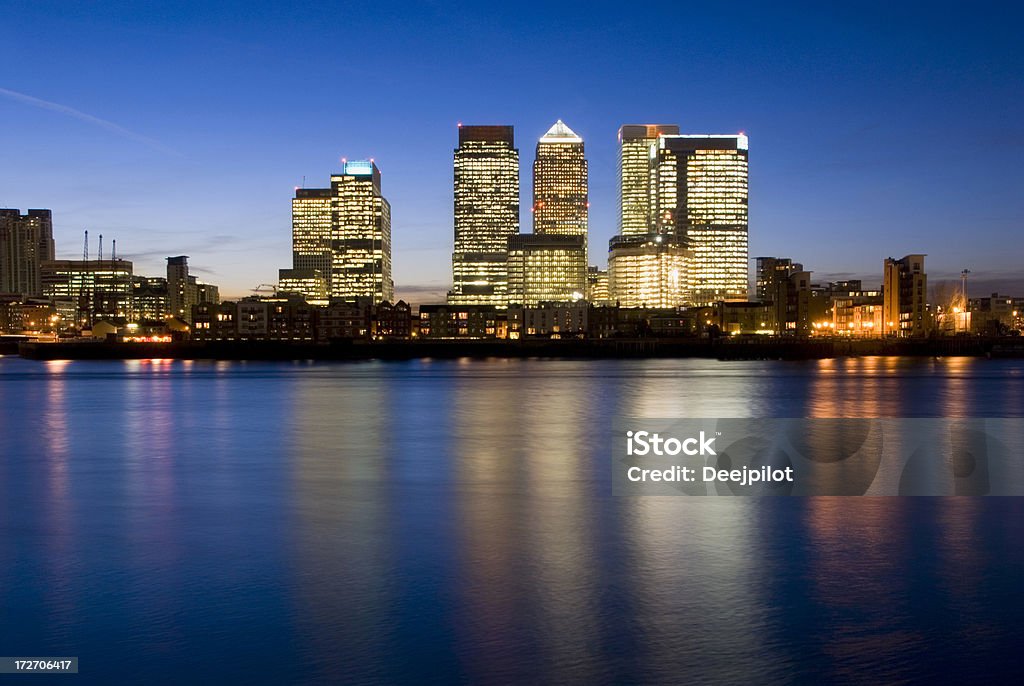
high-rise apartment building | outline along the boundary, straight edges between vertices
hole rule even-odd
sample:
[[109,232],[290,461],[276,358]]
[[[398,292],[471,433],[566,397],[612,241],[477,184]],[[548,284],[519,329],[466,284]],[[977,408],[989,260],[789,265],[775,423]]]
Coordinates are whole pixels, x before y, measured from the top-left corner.
[[674,135],[679,133],[679,127],[675,125],[649,124],[651,125],[623,125],[618,132],[619,146],[618,175],[619,235],[647,235],[653,229],[650,205],[652,196],[652,160],[659,136],[664,135]]
[[689,276],[693,304],[704,305],[720,300],[746,300],[748,295],[748,142],[746,135],[660,135],[652,158],[653,180],[651,208],[654,232],[675,235],[685,240],[693,255]]
[[508,303],[531,306],[544,302],[568,302],[579,301],[585,297],[587,278],[587,264],[583,235],[527,234],[510,237],[508,241]]
[[454,152],[454,219],[453,288],[448,297],[449,303],[460,305],[487,305],[506,308],[508,301],[508,239],[519,233],[519,153],[515,147],[513,126],[459,126],[459,145]]
[[804,270],[802,265],[789,258],[773,257],[757,257],[756,262],[756,290],[757,300],[766,306],[772,317],[761,330],[770,330],[778,335],[789,335],[804,336],[810,334],[813,326],[812,318],[814,293],[810,282],[811,272]]
[[0,209],[0,293],[12,293],[24,296],[41,296],[43,292],[40,269],[43,262],[54,260],[54,243],[52,235],[52,218],[50,209],[31,209],[23,216],[18,209]]
[[884,261],[883,292],[883,328],[886,335],[905,337],[917,337],[926,336],[931,328],[926,304],[927,292],[927,278],[924,268],[924,254],[911,254],[900,259],[888,258]]
[[586,248],[588,232],[588,166],[585,156],[583,139],[560,120],[555,123],[538,141],[533,170],[533,204],[532,208],[533,230],[534,234],[556,234],[582,237]]
[[167,271],[166,275],[167,291],[167,298],[170,309],[170,314],[191,325],[193,313],[193,305],[204,303],[218,303],[220,299],[219,288],[214,285],[199,282],[196,276],[189,274],[188,256],[167,257]]
[[334,299],[372,298],[375,302],[394,301],[391,255],[391,209],[381,190],[381,175],[373,160],[365,161],[345,161],[342,173],[331,176],[331,258],[330,295]]

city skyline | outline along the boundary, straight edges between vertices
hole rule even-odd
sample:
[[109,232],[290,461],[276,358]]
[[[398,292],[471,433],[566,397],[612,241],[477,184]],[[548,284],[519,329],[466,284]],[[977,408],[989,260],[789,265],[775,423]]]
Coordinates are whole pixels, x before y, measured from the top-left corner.
[[[749,255],[793,255],[813,270],[816,281],[853,277],[880,284],[879,254],[929,253],[930,282],[954,281],[962,268],[972,269],[971,293],[1024,290],[1015,255],[1023,253],[1021,173],[1013,158],[1023,95],[1014,85],[1023,58],[1013,45],[1014,8],[923,14],[899,7],[768,10],[743,4],[686,10],[694,39],[686,48],[649,39],[649,23],[602,6],[582,14],[569,6],[557,10],[574,19],[573,48],[551,41],[557,30],[536,25],[535,8],[347,8],[345,31],[269,6],[239,17],[231,8],[107,8],[54,13],[37,3],[11,7],[13,55],[0,82],[0,131],[6,154],[19,162],[0,171],[0,207],[53,209],[58,258],[78,258],[83,230],[117,239],[119,251],[142,274],[159,275],[167,255],[188,254],[200,278],[223,285],[225,297],[241,297],[288,265],[291,188],[340,169],[340,157],[377,159],[393,206],[395,295],[420,302],[440,302],[450,285],[452,132],[457,123],[512,123],[524,141],[535,141],[560,117],[586,141],[590,172],[590,264],[604,265],[605,245],[617,231],[616,132],[624,122],[676,122],[683,132],[744,132],[752,138]],[[336,85],[283,107],[273,97],[320,81],[318,70],[298,68],[320,64]],[[374,56],[372,68],[331,57],[338,40]],[[520,225],[528,228],[532,181],[524,172],[520,189]],[[533,75],[554,67],[579,75],[573,80],[536,80]],[[638,72],[662,77],[666,86],[651,90],[648,80],[626,78]],[[510,63],[492,47],[513,44],[520,61]],[[436,44],[446,46],[424,63],[415,57]],[[79,67],[72,76],[63,67],[72,54]],[[357,91],[359,106],[346,105]]]

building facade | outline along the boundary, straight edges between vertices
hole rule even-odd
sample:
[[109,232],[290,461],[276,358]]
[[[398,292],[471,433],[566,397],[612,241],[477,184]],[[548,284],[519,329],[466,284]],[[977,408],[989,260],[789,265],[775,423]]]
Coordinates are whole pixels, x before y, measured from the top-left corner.
[[295,188],[295,196],[292,200],[292,269],[300,271],[315,271],[320,272],[329,293],[332,261],[331,237],[332,233],[332,198],[334,194],[332,188]]
[[690,288],[688,271],[693,255],[684,241],[673,235],[655,234],[614,236],[609,243],[608,272],[608,287],[610,299],[625,308],[665,308],[686,305],[690,300]]
[[519,153],[515,147],[513,126],[459,126],[459,145],[454,152],[454,248],[452,260],[453,288],[448,297],[449,304],[458,305],[487,305],[504,308],[508,301],[508,275],[507,254],[509,238],[519,233]]
[[652,231],[651,203],[652,197],[652,155],[660,135],[674,135],[679,133],[679,127],[675,125],[651,124],[649,125],[624,125],[619,129],[618,190],[619,223],[618,230],[619,235],[646,235]]
[[694,305],[708,304],[721,300],[745,301],[748,296],[748,142],[745,134],[733,135],[660,135],[652,162],[653,183],[651,209],[655,233],[675,236],[686,241],[694,256],[688,270]]
[[886,335],[901,337],[925,337],[930,331],[930,321],[926,303],[927,293],[927,278],[924,268],[924,254],[911,254],[899,259],[888,258],[884,261],[883,284],[883,326]]
[[41,263],[55,260],[51,210],[30,208],[24,216],[16,209],[0,209],[0,293],[11,293],[29,297],[42,295]]
[[132,315],[133,275],[133,264],[129,261],[119,259],[115,260],[55,260],[41,263],[41,278],[44,295],[56,301],[75,303],[74,320],[79,327],[87,327],[102,319],[122,318],[129,319]]
[[391,255],[391,207],[382,194],[380,172],[373,161],[345,161],[342,175],[332,175],[331,222],[331,263],[330,290],[331,297],[340,299],[368,297],[377,302],[394,300]]
[[588,233],[588,165],[585,156],[583,139],[560,120],[555,123],[538,141],[533,170],[533,197],[532,214],[534,234],[542,235],[547,234],[581,237],[586,250]]
[[311,304],[321,306],[328,304],[329,300],[329,288],[327,280],[319,269],[293,269],[279,269],[278,293],[287,295],[292,294],[301,296]]
[[508,239],[508,304],[535,305],[541,302],[572,302],[582,300],[586,294],[587,268],[585,237],[578,235],[536,234],[515,235]]

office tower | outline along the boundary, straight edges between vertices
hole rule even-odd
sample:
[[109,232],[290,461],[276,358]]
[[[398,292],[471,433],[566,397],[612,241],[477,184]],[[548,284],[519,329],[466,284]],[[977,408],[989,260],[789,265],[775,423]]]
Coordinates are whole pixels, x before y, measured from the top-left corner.
[[570,302],[585,298],[587,269],[584,237],[579,235],[535,234],[515,235],[508,239],[508,303],[531,306],[544,302]]
[[508,295],[507,251],[509,238],[519,233],[519,152],[514,146],[513,126],[459,126],[459,145],[454,152],[454,219],[453,288],[448,297],[449,303],[460,305],[487,305],[506,308]]
[[75,317],[80,326],[88,326],[101,319],[118,318],[128,318],[132,317],[133,265],[131,261],[117,260],[57,260],[44,262],[39,266],[43,295],[57,301],[76,303]]
[[650,205],[652,193],[652,149],[656,146],[659,135],[679,134],[679,126],[654,124],[650,125],[623,125],[618,132],[619,144],[618,177],[619,235],[645,235],[652,231],[652,223]]
[[292,237],[293,251],[292,270],[280,270],[280,277],[285,280],[283,288],[302,296],[310,302],[323,302],[326,298],[341,299],[368,298],[375,302],[392,301],[394,297],[391,257],[391,207],[382,194],[380,171],[372,160],[343,161],[342,173],[331,175],[331,188],[297,188],[292,203]]
[[733,135],[660,135],[652,162],[654,174],[651,210],[656,234],[674,234],[685,241],[693,254],[689,275],[693,304],[704,305],[720,300],[746,300],[748,293],[748,142],[745,134]]
[[168,283],[166,278],[156,277],[132,276],[132,320],[137,322],[144,321],[163,321],[171,313],[168,292]]
[[884,265],[883,292],[883,324],[885,334],[902,337],[918,337],[927,335],[930,329],[930,324],[926,305],[927,289],[927,278],[924,269],[924,254],[911,254],[900,259],[886,258]]
[[692,255],[685,243],[673,235],[648,234],[619,236],[613,237],[609,243],[608,274],[608,287],[611,299],[623,307],[671,308],[687,304],[690,299],[688,270]]
[[321,272],[315,269],[279,269],[278,293],[286,295],[293,294],[302,296],[309,304],[321,306],[329,303],[329,289],[326,280]]
[[330,294],[334,299],[372,298],[375,303],[394,300],[391,257],[391,210],[389,202],[382,196],[380,171],[372,161],[344,161],[343,172],[331,176],[331,241]]
[[31,209],[23,216],[18,209],[0,209],[0,293],[12,293],[24,296],[39,296],[43,295],[40,268],[42,262],[55,260],[53,235],[51,210]]
[[588,167],[584,152],[584,140],[558,119],[555,124],[538,140],[533,171],[533,233],[538,234],[551,234],[581,236],[586,250],[588,230]]
[[329,289],[331,272],[331,234],[332,218],[331,209],[333,192],[331,188],[296,188],[292,204],[292,268],[299,270],[317,270],[324,277]]

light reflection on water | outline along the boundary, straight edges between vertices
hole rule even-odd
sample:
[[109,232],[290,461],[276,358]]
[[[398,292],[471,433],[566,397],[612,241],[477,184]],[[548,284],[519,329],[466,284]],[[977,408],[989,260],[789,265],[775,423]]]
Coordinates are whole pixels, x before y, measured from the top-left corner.
[[107,680],[179,683],[197,663],[209,663],[209,680],[402,682],[436,677],[475,682],[622,682],[848,680],[924,680],[1020,667],[1015,630],[1024,599],[1015,577],[1024,567],[1019,499],[712,499],[612,497],[607,457],[611,420],[616,417],[1024,416],[1024,363],[1010,361],[859,358],[801,362],[469,360],[337,365],[190,362],[44,363],[0,359],[0,600],[0,641],[8,654],[77,654]]

